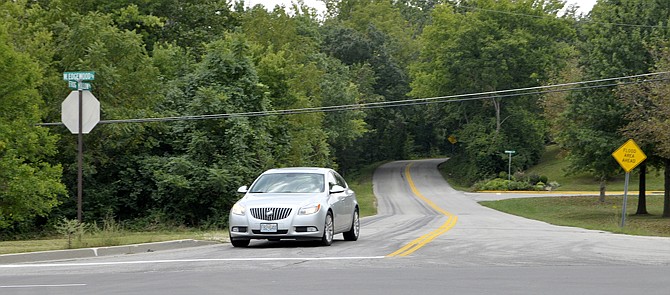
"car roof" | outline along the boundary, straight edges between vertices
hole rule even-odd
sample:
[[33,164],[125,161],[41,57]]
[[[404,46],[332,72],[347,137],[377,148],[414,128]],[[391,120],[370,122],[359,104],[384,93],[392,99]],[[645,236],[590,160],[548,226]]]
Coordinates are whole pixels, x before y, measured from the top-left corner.
[[263,174],[284,173],[315,173],[324,174],[330,171],[332,171],[333,170],[329,168],[309,167],[288,167],[284,168],[276,168],[265,171]]

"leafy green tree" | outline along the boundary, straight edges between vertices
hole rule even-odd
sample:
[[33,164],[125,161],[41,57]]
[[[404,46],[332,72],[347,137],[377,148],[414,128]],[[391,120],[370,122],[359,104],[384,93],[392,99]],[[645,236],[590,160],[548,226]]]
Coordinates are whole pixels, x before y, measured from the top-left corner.
[[[665,189],[663,217],[670,217],[670,137],[667,131],[670,126],[670,86],[664,81],[654,81],[649,83],[640,84],[622,85],[617,88],[616,96],[620,99],[623,105],[627,108],[628,112],[624,115],[627,123],[621,130],[624,135],[635,140],[640,145],[645,147],[645,152],[651,157],[659,157],[665,171],[664,176]],[[655,69],[659,71],[668,71],[670,67],[670,49],[665,48],[660,52],[660,56]]]
[[[257,5],[242,16],[243,28],[252,45],[259,81],[268,87],[271,108],[279,110],[311,108],[321,106],[324,101],[319,84],[326,71],[319,65],[318,46],[318,33],[313,29],[318,25],[310,14],[297,11],[295,16],[290,16],[283,7],[275,7],[272,11],[268,11]],[[332,166],[332,149],[328,144],[328,136],[324,129],[324,113],[309,113],[304,114],[275,117],[269,131],[273,135],[272,148],[275,160],[273,164],[283,166]]]
[[[245,32],[253,44],[260,81],[269,87],[272,107],[276,109],[298,109],[328,106],[354,104],[359,100],[359,92],[348,68],[335,59],[319,52],[319,41],[321,37],[314,15],[294,7],[295,16],[290,16],[283,8],[277,7],[269,12],[258,6],[253,8],[241,18]],[[352,146],[355,139],[359,138],[364,130],[363,113],[359,111],[333,113],[312,113],[277,117],[271,132],[275,142],[275,160],[282,165],[300,165],[333,166],[337,163],[342,164],[339,158],[339,154]]]
[[133,31],[143,37],[148,50],[153,50],[154,43],[174,43],[185,48],[190,48],[195,55],[199,57],[203,52],[205,44],[223,36],[225,32],[233,29],[238,25],[236,15],[231,6],[230,1],[222,0],[193,0],[189,1],[167,0],[142,1],[124,0],[113,1],[105,0],[37,0],[36,2],[56,12],[58,20],[75,15],[85,15],[89,13],[97,13],[111,16],[116,27],[121,30]]
[[[46,216],[58,202],[58,197],[67,194],[64,185],[60,183],[62,167],[49,162],[49,157],[55,155],[57,136],[52,135],[46,128],[34,126],[40,121],[43,114],[41,98],[37,90],[42,80],[39,64],[28,53],[19,51],[8,32],[7,24],[4,20],[0,22],[0,216],[0,228],[6,228],[31,219],[36,216]],[[7,6],[0,6],[0,12],[4,11]]]
[[[404,17],[400,9],[390,1],[341,1],[328,4],[336,8],[336,17],[326,22],[322,28],[324,38],[322,46],[324,52],[340,60],[349,66],[358,84],[359,91],[363,94],[360,101],[364,103],[402,100],[410,90],[407,65],[417,54],[416,42],[413,38],[415,29]],[[352,163],[366,163],[388,159],[401,159],[411,157],[415,150],[414,132],[412,128],[417,125],[411,122],[411,108],[401,109],[373,109],[365,111],[365,122],[369,131],[355,143],[346,156]],[[359,157],[352,157],[355,153]]]
[[[582,66],[585,80],[590,80],[646,73],[653,65],[653,60],[648,47],[668,36],[664,27],[670,15],[670,1],[621,0],[619,1],[599,1],[592,10],[587,21],[580,23],[580,62]],[[604,200],[606,181],[614,175],[620,173],[619,166],[609,154],[625,141],[619,130],[627,124],[625,115],[628,111],[609,88],[581,90],[568,98],[569,103],[565,113],[565,126],[559,140],[568,149],[572,171],[589,171],[601,180],[601,200]]]
[[[229,208],[237,197],[234,193],[239,185],[250,182],[258,173],[274,163],[268,127],[273,118],[262,117],[246,118],[240,116],[225,119],[186,121],[171,123],[165,133],[162,149],[163,153],[145,157],[141,166],[135,174],[148,178],[147,182],[151,184],[143,194],[149,193],[152,210],[154,214],[175,222],[193,226],[216,225],[221,226]],[[259,81],[251,57],[251,52],[242,35],[235,34],[224,39],[207,44],[206,54],[193,72],[184,78],[185,82],[177,83],[181,89],[169,91],[165,101],[182,115],[193,115],[230,114],[248,112],[262,112],[268,110],[270,106],[266,93],[267,89]]]
[[[432,23],[424,28],[421,38],[423,48],[420,59],[412,68],[412,95],[416,97],[433,97],[454,94],[489,92],[542,85],[566,65],[565,60],[570,54],[574,32],[568,21],[558,18],[557,14],[562,5],[560,1],[481,1],[467,1],[465,8],[456,8],[446,4],[436,6],[432,15]],[[495,174],[506,165],[506,156],[502,151],[511,149],[517,151],[515,164],[519,168],[524,168],[536,162],[543,150],[545,128],[539,114],[541,110],[537,95],[508,98],[499,95],[490,95],[479,100],[440,104],[432,108],[428,114],[435,125],[433,131],[443,129],[456,136],[470,167],[469,181]],[[443,141],[447,136],[440,136]]]

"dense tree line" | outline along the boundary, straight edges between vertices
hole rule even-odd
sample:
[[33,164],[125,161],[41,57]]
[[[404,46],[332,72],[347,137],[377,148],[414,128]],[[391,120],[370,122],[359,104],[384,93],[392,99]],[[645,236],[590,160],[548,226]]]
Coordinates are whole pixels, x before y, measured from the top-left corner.
[[[167,224],[203,227],[222,227],[238,186],[248,184],[259,172],[275,166],[330,166],[347,174],[368,163],[448,154],[460,172],[459,180],[470,184],[507,170],[505,150],[517,150],[513,169],[517,172],[537,163],[546,143],[559,143],[569,153],[574,171],[587,171],[604,181],[619,170],[609,155],[628,135],[642,143],[657,166],[670,163],[662,129],[668,116],[665,80],[636,85],[545,94],[503,95],[498,91],[589,79],[606,78],[667,70],[669,4],[662,0],[600,0],[589,15],[577,15],[560,0],[325,0],[328,11],[323,15],[299,1],[288,7],[246,7],[240,2],[221,0],[176,1],[44,0],[20,0],[0,2],[0,225],[4,238],[41,229],[59,218],[76,216],[76,139],[63,126],[37,126],[41,122],[60,122],[60,104],[69,92],[62,71],[96,71],[93,92],[101,102],[102,120],[178,117],[250,113],[258,115],[212,119],[100,124],[85,137],[84,220],[93,222],[109,215],[141,228]],[[271,110],[300,110],[346,105],[396,102],[469,93],[494,93],[474,100],[444,99],[417,105],[278,115]],[[643,102],[643,118],[631,114]]]

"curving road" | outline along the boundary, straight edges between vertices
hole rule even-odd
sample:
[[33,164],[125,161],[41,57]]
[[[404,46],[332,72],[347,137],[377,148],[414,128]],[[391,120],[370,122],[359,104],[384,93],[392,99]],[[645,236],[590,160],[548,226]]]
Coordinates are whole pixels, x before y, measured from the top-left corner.
[[361,239],[355,242],[344,242],[340,235],[331,247],[315,247],[308,243],[254,241],[248,249],[233,248],[228,244],[138,254],[22,264],[0,265],[0,294],[233,294],[379,294],[441,294],[446,293],[473,294],[623,294],[627,293],[666,294],[670,291],[670,280],[665,279],[670,269],[670,238],[626,236],[568,227],[555,226],[502,213],[480,206],[474,201],[476,195],[455,191],[440,175],[436,167],[446,159],[432,159],[415,161],[398,161],[381,166],[375,173],[373,182],[378,201],[378,215],[362,219]]

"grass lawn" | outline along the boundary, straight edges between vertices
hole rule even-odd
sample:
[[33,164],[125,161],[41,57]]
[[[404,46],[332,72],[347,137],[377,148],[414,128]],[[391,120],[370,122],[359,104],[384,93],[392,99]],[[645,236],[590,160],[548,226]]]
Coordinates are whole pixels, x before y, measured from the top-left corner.
[[597,196],[581,197],[554,197],[513,199],[481,202],[482,205],[504,212],[532,219],[544,221],[553,224],[635,235],[656,236],[670,237],[670,218],[661,218],[663,203],[663,196],[647,196],[647,208],[650,215],[634,215],[637,209],[638,197],[628,195],[626,223],[624,230],[620,228],[623,197],[607,197],[604,203],[600,203]]
[[[228,235],[227,231],[206,231],[184,230],[153,232],[133,232],[122,230],[111,232],[100,232],[93,234],[84,234],[80,242],[77,238],[73,239],[71,248],[78,248],[99,247],[125,245],[133,244],[157,242],[186,239],[204,240],[223,241],[228,239]],[[61,250],[68,249],[68,242],[66,238],[62,237],[52,237],[43,239],[15,241],[0,241],[0,254],[20,253],[29,252],[53,250]]]
[[[663,195],[647,195],[647,208],[649,215],[634,215],[637,209],[637,193],[629,193],[627,208],[626,225],[622,230],[620,226],[623,197],[608,196],[604,203],[599,202],[598,196],[588,197],[568,197],[513,199],[499,201],[481,202],[482,205],[504,212],[557,225],[561,225],[635,235],[660,236],[670,237],[670,219],[661,217],[663,205]],[[526,174],[535,174],[548,176],[549,181],[556,181],[561,185],[556,191],[592,191],[597,192],[599,188],[599,181],[593,177],[587,174],[565,175],[568,164],[557,145],[548,146],[539,164],[527,170]],[[651,168],[647,176],[647,191],[663,192],[663,177],[659,170]],[[625,176],[622,171],[622,175],[607,182],[607,191],[624,191]],[[629,192],[638,191],[639,169],[635,169],[631,174],[629,185]]]
[[[561,191],[598,191],[600,183],[598,179],[585,173],[571,175],[567,175],[566,170],[569,164],[568,160],[566,159],[557,145],[549,145],[546,149],[538,165],[530,168],[526,171],[526,175],[533,174],[548,176],[549,181],[557,181],[561,186],[556,190]],[[663,191],[663,177],[662,172],[650,167],[647,174],[646,183],[647,191]],[[625,176],[623,170],[620,175],[607,182],[607,191],[624,191]],[[629,191],[637,191],[639,183],[638,167],[631,172],[629,186]]]
[[373,193],[372,178],[374,171],[381,163],[377,163],[364,167],[355,174],[350,177],[347,177],[347,182],[351,188],[355,191],[357,199],[359,204],[361,217],[376,215],[377,213],[377,200]]

